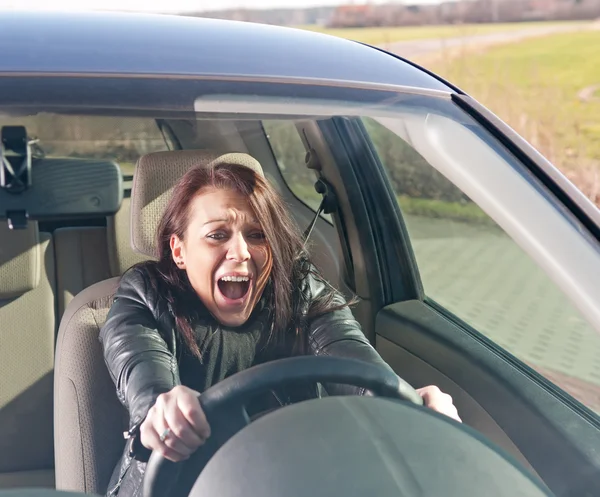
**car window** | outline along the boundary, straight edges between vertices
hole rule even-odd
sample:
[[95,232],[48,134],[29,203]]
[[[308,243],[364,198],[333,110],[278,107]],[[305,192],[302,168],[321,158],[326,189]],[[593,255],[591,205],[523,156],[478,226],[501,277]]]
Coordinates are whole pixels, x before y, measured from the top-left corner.
[[[322,200],[322,196],[316,192],[314,185],[316,181],[316,176],[312,171],[306,168],[305,163],[306,150],[294,122],[290,120],[264,120],[263,126],[281,174],[288,187],[296,197],[316,212]],[[331,215],[321,213],[321,217],[331,222]]]
[[533,260],[480,208],[458,188],[435,169],[404,140],[373,119],[364,118],[363,122],[389,177],[405,219],[427,298],[434,301],[519,358],[589,407],[600,412],[600,338],[575,307]]
[[168,150],[167,144],[154,119],[148,118],[104,116],[62,115],[51,113],[42,113],[32,116],[4,117],[0,118],[0,126],[15,125],[25,126],[29,137],[36,140],[32,152],[50,157],[67,157],[111,159],[118,163],[124,175],[132,175],[135,163],[140,156],[147,153]]

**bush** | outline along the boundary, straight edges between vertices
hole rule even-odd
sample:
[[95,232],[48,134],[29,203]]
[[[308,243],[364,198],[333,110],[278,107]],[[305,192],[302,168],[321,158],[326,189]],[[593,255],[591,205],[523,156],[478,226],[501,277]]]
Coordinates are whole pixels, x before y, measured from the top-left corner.
[[396,194],[400,196],[422,199],[440,200],[447,202],[470,202],[467,196],[435,169],[411,146],[398,136],[372,119],[367,118],[363,121],[381,161],[384,165]]

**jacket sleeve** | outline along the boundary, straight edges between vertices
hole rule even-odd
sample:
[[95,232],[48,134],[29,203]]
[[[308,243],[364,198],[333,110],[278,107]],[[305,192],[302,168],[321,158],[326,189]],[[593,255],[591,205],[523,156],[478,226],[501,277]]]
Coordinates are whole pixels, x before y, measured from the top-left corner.
[[[337,290],[331,307],[342,307],[312,319],[309,324],[308,339],[310,352],[314,355],[323,355],[354,358],[382,366],[393,372],[392,368],[384,361],[363,333],[359,323],[354,318],[343,296]],[[372,394],[363,388],[348,385],[326,384],[325,389],[329,395],[359,395]],[[327,284],[317,277],[311,274],[308,279],[309,291],[312,299],[318,296],[327,289]]]
[[170,390],[180,383],[178,367],[174,353],[174,343],[169,346],[159,331],[155,315],[148,303],[155,292],[150,290],[142,269],[134,268],[126,273],[122,278],[106,321],[100,332],[100,339],[103,349],[105,363],[116,386],[118,398],[128,410],[130,417],[129,433],[133,437],[159,395]]

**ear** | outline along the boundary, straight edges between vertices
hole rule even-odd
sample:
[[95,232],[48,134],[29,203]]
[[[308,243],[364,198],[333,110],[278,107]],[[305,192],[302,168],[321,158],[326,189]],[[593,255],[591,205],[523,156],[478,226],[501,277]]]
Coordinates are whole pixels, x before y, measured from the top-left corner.
[[179,269],[185,269],[185,248],[183,242],[177,235],[173,234],[170,238],[170,246],[173,260]]

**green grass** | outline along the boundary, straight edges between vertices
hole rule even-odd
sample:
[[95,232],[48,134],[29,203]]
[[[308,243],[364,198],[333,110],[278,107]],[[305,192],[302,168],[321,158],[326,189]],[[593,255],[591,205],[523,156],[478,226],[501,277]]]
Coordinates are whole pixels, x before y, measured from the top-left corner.
[[[471,202],[450,202],[431,199],[417,198],[401,195],[397,197],[398,203],[403,214],[408,215],[439,219],[458,221],[468,223],[496,227],[496,223],[483,211],[475,204]],[[321,202],[321,197],[314,189],[302,184],[297,183],[288,185],[298,198],[302,199],[310,207],[316,210]],[[330,220],[330,215],[325,217]]]
[[440,57],[437,62],[427,63],[428,68],[451,81],[480,101],[520,133],[553,163],[567,174],[593,201],[600,203],[600,101],[581,102],[577,94],[585,87],[600,83],[600,30],[592,31],[587,30],[532,39],[517,43],[492,48],[480,54],[468,53],[451,59]]
[[469,24],[430,26],[385,27],[363,28],[341,28],[331,29],[313,25],[307,26],[298,26],[302,29],[320,32],[373,45],[384,45],[392,42],[434,38],[438,39],[462,36],[467,36],[526,29],[531,27],[570,24],[566,22],[530,22],[528,23]]
[[478,224],[495,227],[496,223],[483,211],[475,204],[471,202],[460,203],[458,202],[449,202],[431,199],[427,199],[404,196],[398,196],[397,199],[403,214],[417,216],[466,222],[470,224]]

